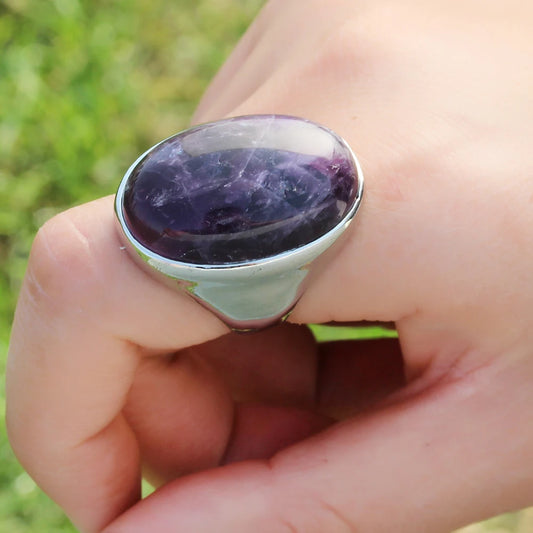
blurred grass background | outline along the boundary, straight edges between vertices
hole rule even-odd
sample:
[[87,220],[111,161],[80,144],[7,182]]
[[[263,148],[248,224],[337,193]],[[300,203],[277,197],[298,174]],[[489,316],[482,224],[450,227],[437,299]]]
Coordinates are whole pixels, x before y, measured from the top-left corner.
[[[4,371],[11,319],[32,239],[38,227],[51,216],[69,207],[113,192],[125,170],[138,155],[156,142],[186,127],[201,93],[261,6],[264,0],[0,0],[0,374],[0,413],[4,413]],[[17,463],[9,447],[2,418],[0,426],[0,531],[12,533],[75,532],[63,514],[37,487]],[[464,529],[464,533],[498,532],[533,533],[533,514],[529,511],[505,516]],[[329,336],[328,330],[317,328],[318,335]],[[353,335],[350,331],[342,331],[344,337]]]

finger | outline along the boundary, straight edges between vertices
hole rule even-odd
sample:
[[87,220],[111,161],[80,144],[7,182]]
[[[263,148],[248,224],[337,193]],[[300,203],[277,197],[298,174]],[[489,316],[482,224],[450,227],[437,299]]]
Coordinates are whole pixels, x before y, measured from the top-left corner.
[[[269,462],[251,461],[187,477],[170,484],[133,508],[106,529],[106,533],[153,531],[159,533],[226,531],[238,532],[305,531],[356,531],[377,533],[395,531],[444,533],[480,518],[529,504],[533,495],[533,482],[522,466],[533,460],[533,453],[523,429],[529,422],[528,406],[533,394],[527,384],[533,374],[530,363],[526,377],[523,365],[515,363],[523,354],[512,354],[513,361],[484,367],[467,375],[450,375],[431,390],[376,411],[364,414],[279,453]],[[513,476],[500,477],[501,471],[513,472]],[[514,442],[512,452],[508,448],[508,442]]]
[[[191,120],[193,124],[215,120],[221,116],[214,113],[213,108],[220,99],[220,95],[226,92],[228,85],[232,84],[236,88],[231,94],[231,99],[233,107],[242,99],[246,99],[258,86],[255,76],[246,78],[241,75],[248,58],[255,48],[259,37],[259,22],[260,16],[258,16],[250,26],[229,57],[210,83],[199,104]],[[239,84],[235,83],[235,77],[239,75]],[[231,105],[228,100],[226,105]],[[265,76],[267,72],[265,68],[264,72]]]
[[184,350],[171,356],[146,358],[139,365],[124,408],[124,414],[137,439],[143,462],[143,474],[155,487],[166,480],[177,478],[181,475],[217,466],[224,456],[234,426],[234,404],[228,389],[216,373],[201,359],[190,355]]
[[[324,94],[338,102],[355,97],[347,94],[331,95],[331,90],[326,90],[325,81],[322,93],[320,84],[310,92],[317,78],[326,77],[330,88],[331,77],[323,74],[330,66],[318,64],[302,66],[302,74],[289,76],[281,69],[245,102],[228,114],[237,115],[271,112],[305,117],[327,125],[346,139],[360,159],[365,176],[364,197],[355,219],[336,246],[336,257],[318,273],[313,273],[313,279],[288,320],[297,323],[319,323],[364,321],[395,322],[413,313],[423,305],[427,291],[422,295],[421,283],[424,279],[427,263],[434,260],[426,254],[424,268],[419,268],[417,247],[422,246],[427,250],[433,249],[425,242],[428,237],[421,229],[416,230],[416,240],[406,237],[413,234],[413,226],[423,226],[422,219],[428,215],[423,209],[427,201],[417,196],[422,190],[410,190],[408,201],[399,190],[401,184],[393,180],[394,170],[379,168],[376,160],[381,162],[382,158],[373,154],[377,141],[371,142],[373,123],[367,124],[364,109],[356,121],[346,115],[342,106],[332,109],[328,101],[321,102],[317,95]],[[304,68],[313,69],[312,83]],[[356,86],[349,89],[367,92],[368,88]],[[287,78],[292,85],[285,88],[281,80]],[[417,203],[417,209],[412,209],[413,203]]]
[[226,464],[253,459],[269,459],[277,452],[314,434],[319,432],[333,423],[332,419],[313,411],[300,408],[263,405],[239,404],[236,409],[233,432],[225,455],[221,464]]
[[[243,102],[249,100],[264,83],[276,72],[282,69],[286,64],[290,64],[293,57],[308,56],[308,51],[321,48],[328,33],[337,31],[344,21],[344,15],[340,10],[334,11],[321,2],[308,2],[309,8],[303,13],[298,2],[283,2],[284,17],[277,16],[279,8],[275,2],[268,2],[263,8],[243,37],[234,51],[210,84],[194,116],[193,122],[200,122],[216,120],[229,114],[235,115],[234,110]],[[298,39],[294,39],[294,21],[298,20],[299,27],[313,26],[316,18],[322,14],[326,15],[322,19],[324,27],[320,33],[306,32],[299,33]],[[287,84],[279,76],[276,89],[281,91]],[[269,113],[276,109],[269,109],[265,99],[265,105],[260,112]]]
[[[317,412],[300,408],[258,405],[238,405],[236,409],[233,431],[223,463],[254,459],[267,459],[280,450],[326,428],[336,420],[347,418],[385,399],[402,388],[405,384],[402,353],[397,339],[373,339],[353,342],[344,341],[323,343],[319,346],[316,367],[313,372],[313,381],[304,382],[304,405],[309,405],[310,398]],[[282,360],[275,366],[284,371],[271,376],[266,367],[267,384],[261,378],[257,384],[260,392],[256,397],[286,405],[302,405],[301,399],[282,388],[276,396],[272,391],[278,392],[276,385],[267,381],[279,379],[283,382],[291,376],[292,365],[279,365],[286,361]],[[241,362],[237,359],[234,371],[227,375],[238,377],[255,386],[253,375],[242,374]],[[256,353],[250,353],[250,347],[264,346],[267,339],[259,339],[258,343],[248,345],[245,362],[256,363]],[[273,353],[269,350],[271,357],[281,356],[290,359],[297,350],[293,344],[291,350],[283,350]],[[308,357],[307,361],[301,361],[300,369],[294,368],[296,374],[309,367],[310,356],[317,350],[315,345],[314,350],[302,352]],[[223,353],[223,361],[231,361],[237,353]],[[283,332],[287,326],[264,332],[272,339],[272,332]],[[218,345],[230,335],[203,345]],[[301,333],[301,328],[296,330],[292,327],[293,333]],[[251,337],[240,337],[245,340]]]
[[43,489],[62,506],[83,531],[97,530],[132,503],[139,496],[139,452],[135,438],[121,413],[139,361],[146,352],[183,348],[226,333],[227,327],[183,293],[174,292],[154,281],[134,264],[122,248],[115,230],[112,199],[108,198],[67,212],[54,219],[41,230],[35,241],[14,322],[7,373],[7,420],[10,439],[17,456]]
[[249,335],[231,333],[207,343],[193,347],[188,351],[193,355],[207,361],[230,389],[233,397],[236,401],[310,408],[315,406],[315,395],[318,360],[318,347],[308,327],[289,324],[282,325]]
[[[143,458],[144,471],[150,481],[156,486],[185,474],[225,463],[254,458],[267,458],[280,449],[311,435],[332,422],[332,417],[344,418],[382,399],[404,383],[401,353],[396,338],[356,342],[331,342],[320,345],[320,360],[317,353],[318,349],[307,328],[287,324],[251,335],[229,334],[207,343],[184,350],[170,357],[145,359],[139,367],[124,410],[128,421],[137,437]],[[238,402],[234,410],[232,398]]]
[[[293,442],[310,434],[314,427],[312,423],[316,417],[322,429],[324,417],[309,412],[315,405],[317,346],[307,327],[285,324],[251,335],[231,333],[209,342],[182,350],[170,356],[145,358],[138,367],[124,410],[128,422],[136,435],[143,459],[143,470],[148,479],[155,485],[187,473],[213,467],[224,461],[230,461],[250,455],[268,457],[284,443]],[[234,413],[234,400],[239,402]],[[241,405],[251,401],[254,405]]]
[[[360,411],[381,400],[405,385],[404,361],[398,338],[373,339],[353,341],[335,341],[316,344],[307,328],[288,324],[251,335],[230,334],[188,350],[190,354],[201,358],[213,366],[217,375],[227,384],[233,397],[236,401],[317,409],[326,416],[341,419]],[[144,401],[139,401],[140,406],[146,405]]]
[[219,442],[208,433],[195,443],[191,440],[194,436],[198,437],[198,432],[193,423],[173,433],[167,427],[157,435],[160,428],[156,428],[156,435],[146,433],[140,436],[141,446],[148,436],[150,443],[158,444],[151,449],[149,445],[144,447],[147,451],[147,458],[143,458],[144,466],[143,470],[149,482],[155,487],[159,487],[188,472],[198,471],[217,466],[253,459],[268,459],[280,450],[311,436],[332,424],[332,419],[312,411],[299,408],[252,404],[237,404],[234,410],[232,431],[229,439],[224,444],[225,451],[220,459],[213,463],[213,456],[219,454]]
[[[347,231],[338,256],[317,276],[294,310],[291,320],[298,323],[365,320],[396,321],[427,309],[431,303],[441,313],[437,320],[456,320],[469,325],[475,320],[485,325],[489,319],[496,325],[499,319],[492,311],[490,287],[506,274],[497,259],[502,253],[512,255],[511,245],[502,252],[503,240],[494,238],[504,223],[493,216],[497,198],[497,189],[477,195],[471,180],[455,180],[451,187],[450,177],[464,176],[461,163],[448,157],[450,147],[457,142],[456,129],[441,130],[422,136],[418,125],[425,120],[420,114],[425,107],[405,109],[405,96],[398,93],[397,86],[412,87],[419,91],[427,79],[405,79],[405,71],[400,62],[406,59],[391,52],[383,55],[368,38],[368,32],[352,20],[344,25],[312,53],[277,69],[257,91],[237,107],[227,111],[228,116],[269,112],[302,116],[326,125],[344,137],[359,157],[365,176],[365,192],[357,217]],[[470,293],[474,286],[484,303],[481,314],[455,296]],[[471,225],[471,210],[450,210],[458,193],[484,223]],[[482,272],[491,283],[482,286],[472,272]],[[483,253],[473,256],[469,252],[472,242],[479,243]],[[461,272],[461,276],[450,276],[449,272]],[[469,257],[468,267],[464,263],[464,257]],[[394,128],[382,127],[394,123]],[[452,249],[460,252],[450,255]]]
[[340,420],[366,409],[382,400],[405,385],[403,356],[397,339],[379,339],[366,341],[341,341],[325,343],[320,346],[320,361],[316,391],[318,408],[323,413]]

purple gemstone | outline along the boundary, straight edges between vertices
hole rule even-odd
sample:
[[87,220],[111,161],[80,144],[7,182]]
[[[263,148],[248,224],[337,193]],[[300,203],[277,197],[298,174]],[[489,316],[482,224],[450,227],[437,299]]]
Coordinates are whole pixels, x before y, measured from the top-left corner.
[[258,115],[228,119],[195,127],[165,140],[147,153],[130,173],[125,190],[123,208],[126,222],[133,236],[147,248],[162,256],[185,263],[215,265],[228,264],[263,259],[300,247],[317,239],[336,226],[348,212],[357,198],[358,176],[351,152],[342,140],[329,130],[309,121],[292,117],[271,115]]

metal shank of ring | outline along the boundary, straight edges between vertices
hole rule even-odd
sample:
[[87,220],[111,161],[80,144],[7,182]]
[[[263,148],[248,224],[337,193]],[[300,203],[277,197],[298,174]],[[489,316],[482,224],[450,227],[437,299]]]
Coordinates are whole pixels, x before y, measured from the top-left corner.
[[122,180],[116,195],[115,207],[121,239],[127,249],[140,266],[169,286],[185,290],[199,302],[213,312],[234,330],[243,331],[262,329],[283,320],[299,300],[309,278],[310,266],[322,262],[322,256],[344,232],[353,219],[359,207],[363,192],[363,174],[357,159],[347,144],[343,141],[351,157],[357,175],[357,190],[354,201],[338,224],[315,240],[295,249],[260,259],[226,264],[192,264],[168,258],[153,251],[139,241],[129,228],[124,212],[124,196],[129,177],[141,161],[162,143],[154,146],[139,158],[130,168]]

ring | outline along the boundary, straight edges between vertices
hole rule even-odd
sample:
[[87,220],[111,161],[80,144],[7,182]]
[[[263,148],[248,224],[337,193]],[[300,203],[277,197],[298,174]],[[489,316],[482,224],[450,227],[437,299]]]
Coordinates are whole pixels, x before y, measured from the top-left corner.
[[241,331],[261,329],[285,319],[300,298],[311,273],[319,269],[328,250],[350,224],[360,204],[363,191],[363,175],[357,159],[348,145],[340,136],[325,127],[305,119],[281,115],[249,115],[204,124],[185,130],[162,141],[140,156],[127,171],[116,193],[115,208],[123,244],[140,264],[164,283],[185,290],[233,329]]

